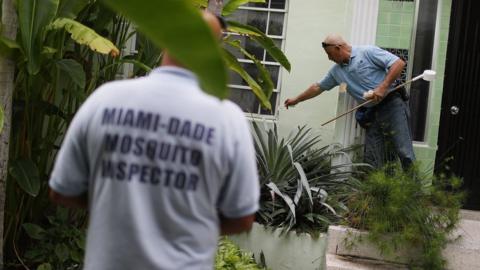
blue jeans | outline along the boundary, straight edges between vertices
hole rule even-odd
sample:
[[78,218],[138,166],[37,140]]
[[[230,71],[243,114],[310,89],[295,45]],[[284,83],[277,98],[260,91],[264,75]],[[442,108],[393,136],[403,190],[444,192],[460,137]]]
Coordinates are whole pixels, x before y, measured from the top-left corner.
[[372,122],[366,129],[366,134],[364,158],[366,162],[377,168],[381,168],[388,163],[395,162],[399,158],[404,170],[408,169],[415,159],[415,155],[413,150],[412,139],[409,123],[410,112],[406,102],[402,100],[398,94],[391,98],[387,98],[379,104],[375,106]]

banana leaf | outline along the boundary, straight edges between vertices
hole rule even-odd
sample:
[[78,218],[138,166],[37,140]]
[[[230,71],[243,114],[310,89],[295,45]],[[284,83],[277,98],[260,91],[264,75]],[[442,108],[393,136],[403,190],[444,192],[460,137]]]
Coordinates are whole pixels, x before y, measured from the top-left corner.
[[192,0],[193,3],[196,7],[201,8],[206,8],[208,5],[208,0]]
[[190,0],[164,0],[160,1],[140,0],[135,1],[125,0],[104,0],[109,6],[127,17],[137,26],[139,30],[153,41],[158,47],[166,49],[171,56],[198,75],[203,88],[206,92],[221,98],[225,98],[228,96],[227,81],[227,73],[218,42],[205,22],[202,18],[200,13]]
[[247,83],[251,88],[253,92],[257,97],[263,107],[267,109],[271,110],[271,105],[269,100],[263,91],[261,86],[250,76],[240,64],[235,56],[226,50],[223,50],[224,59],[230,69],[234,71],[242,77]]
[[67,18],[58,18],[50,25],[48,29],[53,30],[64,29],[71,34],[71,38],[80,44],[87,45],[92,50],[104,54],[109,54],[113,57],[118,56],[120,52],[112,42],[96,33],[95,31],[88,27],[74,20]]
[[41,53],[47,25],[51,23],[55,16],[59,5],[59,0],[17,0],[18,19],[21,39],[24,52],[27,59],[27,70],[29,74],[36,74],[40,71],[41,59]]
[[241,34],[246,34],[250,36],[250,38],[259,43],[269,54],[273,58],[288,71],[292,69],[289,61],[285,55],[281,50],[281,49],[276,46],[272,39],[268,37],[268,36],[258,29],[254,27],[246,25],[233,21],[228,21],[228,26],[229,24],[228,30],[234,32]]
[[257,68],[259,72],[259,76],[258,81],[259,85],[261,85],[267,99],[270,99],[271,96],[274,88],[274,85],[272,80],[270,74],[263,64],[253,55],[251,54],[243,48],[240,44],[239,40],[233,41],[227,40],[225,43],[237,49],[244,55],[248,58],[253,61]]
[[222,12],[222,16],[227,16],[234,12],[236,10],[242,5],[249,3],[265,3],[265,0],[230,0],[223,8]]

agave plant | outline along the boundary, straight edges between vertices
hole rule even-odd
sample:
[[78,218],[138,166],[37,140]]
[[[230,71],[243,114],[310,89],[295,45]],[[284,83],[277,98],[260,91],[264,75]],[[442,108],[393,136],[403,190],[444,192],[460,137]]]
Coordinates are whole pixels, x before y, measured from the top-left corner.
[[356,186],[356,177],[363,172],[356,168],[369,166],[362,163],[346,163],[332,166],[332,160],[350,150],[334,145],[319,147],[321,141],[319,136],[313,134],[312,129],[305,126],[299,127],[287,138],[279,138],[276,125],[271,129],[266,128],[262,130],[257,123],[253,121],[256,154],[261,186],[261,207],[257,215],[257,220],[263,224],[282,227],[286,230],[308,231],[312,233],[324,230],[331,224],[337,222],[341,217],[341,213],[346,210],[345,201],[347,196],[353,192]]

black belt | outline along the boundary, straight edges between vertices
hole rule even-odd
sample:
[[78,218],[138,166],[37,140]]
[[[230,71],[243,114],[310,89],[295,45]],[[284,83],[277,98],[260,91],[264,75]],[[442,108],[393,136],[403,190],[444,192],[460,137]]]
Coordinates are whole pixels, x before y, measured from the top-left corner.
[[389,93],[386,97],[382,99],[380,103],[375,106],[375,107],[379,106],[383,106],[383,104],[386,104],[393,100],[397,98],[402,98],[401,94],[397,91],[396,91]]

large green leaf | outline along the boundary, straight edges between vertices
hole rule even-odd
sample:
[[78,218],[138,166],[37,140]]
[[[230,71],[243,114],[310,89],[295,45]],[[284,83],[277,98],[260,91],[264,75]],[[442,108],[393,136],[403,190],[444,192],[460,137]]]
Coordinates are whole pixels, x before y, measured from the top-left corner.
[[58,12],[57,16],[60,17],[64,17],[68,18],[75,19],[80,11],[91,1],[89,0],[61,0],[59,4]]
[[274,193],[278,195],[284,200],[288,207],[295,220],[296,213],[295,210],[295,205],[291,198],[287,195],[282,193],[276,184],[272,182],[269,183],[265,185],[270,188]]
[[228,30],[234,32],[242,34],[247,34],[252,39],[260,44],[269,54],[273,58],[285,68],[289,71],[291,70],[291,66],[289,61],[285,55],[281,50],[281,49],[277,47],[271,38],[270,38],[257,28],[239,23],[234,21],[228,21],[228,26],[229,24]]
[[85,73],[81,64],[76,61],[72,59],[61,59],[55,63],[57,68],[59,69],[64,76],[68,76],[72,81],[75,85],[82,89],[85,87]]
[[49,263],[42,263],[42,264],[38,266],[36,270],[52,270],[53,268],[51,264]]
[[228,97],[227,85],[227,74],[224,63],[221,56],[221,51],[217,39],[212,33],[202,18],[200,12],[194,6],[190,0],[164,0],[160,1],[142,0],[133,1],[129,0],[103,0],[116,10],[122,13],[138,26],[138,29],[147,36],[160,47],[164,48],[178,61],[198,75],[203,87],[205,91],[221,98]]
[[28,194],[34,197],[38,195],[40,188],[40,182],[39,173],[37,168],[33,161],[29,160],[14,160],[10,167],[9,172],[16,181],[19,186],[23,190]]
[[18,0],[18,19],[23,49],[27,59],[27,71],[31,74],[36,74],[40,71],[41,57],[41,52],[43,48],[43,42],[45,34],[45,28],[55,17],[59,4],[59,0]]
[[69,258],[69,248],[63,243],[59,244],[57,244],[54,251],[56,256],[59,260],[59,261],[63,263],[64,262]]
[[230,0],[224,7],[222,11],[222,15],[224,16],[228,16],[229,15],[236,10],[239,6],[249,3],[265,3],[265,0]]
[[41,227],[38,225],[31,223],[24,223],[22,226],[30,238],[38,240],[44,240],[46,231]]
[[192,0],[193,3],[196,7],[201,8],[206,8],[208,5],[208,0]]
[[313,201],[311,193],[311,190],[305,173],[300,163],[296,162],[293,163],[298,172],[300,176],[300,184],[296,184],[299,186],[303,186],[303,189],[306,191],[310,201],[310,204],[313,205]]
[[271,110],[271,105],[269,100],[263,91],[261,87],[245,70],[240,64],[235,56],[226,50],[224,50],[224,58],[229,68],[239,74],[247,83],[251,87],[254,94],[256,95],[262,106],[270,110]]
[[109,54],[114,57],[119,55],[119,50],[112,42],[96,33],[95,31],[88,27],[74,20],[67,18],[57,18],[49,27],[49,29],[64,29],[71,34],[72,39],[76,41],[77,43],[87,45],[94,51],[105,54]]
[[4,122],[4,112],[2,107],[0,105],[0,134],[2,133]]
[[120,59],[119,62],[124,63],[128,63],[132,64],[137,67],[147,72],[149,72],[153,69],[151,68],[145,64],[137,60],[133,59],[123,58],[125,59]]
[[2,36],[0,36],[0,54],[4,57],[12,59],[16,57],[19,54],[21,54],[21,48],[19,44],[15,41]]
[[[248,29],[244,27],[245,26],[232,21],[228,21],[228,26],[227,30],[230,32],[236,33],[242,35],[255,36],[259,36],[263,34],[264,33],[258,33],[257,31]],[[238,24],[238,27],[237,25]]]

